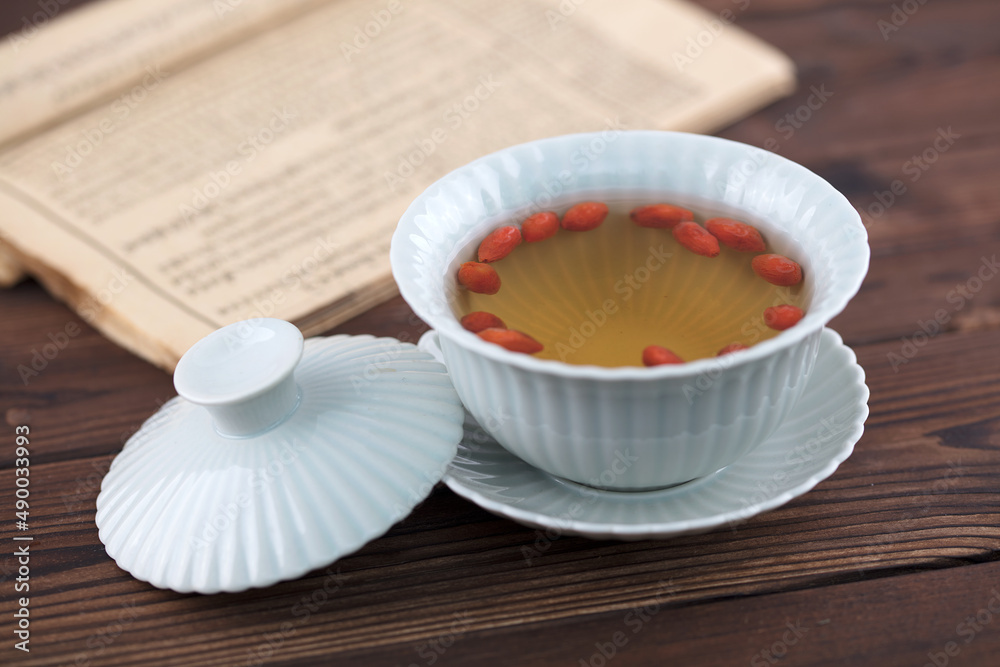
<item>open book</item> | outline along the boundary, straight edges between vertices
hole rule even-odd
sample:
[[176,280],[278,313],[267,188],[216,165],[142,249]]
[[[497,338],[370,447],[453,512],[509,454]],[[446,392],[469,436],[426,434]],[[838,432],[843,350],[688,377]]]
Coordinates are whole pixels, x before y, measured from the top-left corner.
[[0,49],[0,282],[8,284],[29,273],[111,339],[167,370],[190,345],[217,327],[244,319],[269,315],[293,321],[308,335],[323,331],[395,294],[387,251],[396,221],[413,198],[440,176],[479,156],[506,146],[547,136],[611,128],[713,131],[791,91],[795,79],[789,59],[732,25],[744,2],[718,15],[676,0],[101,0],[31,31],[28,26],[6,38]]

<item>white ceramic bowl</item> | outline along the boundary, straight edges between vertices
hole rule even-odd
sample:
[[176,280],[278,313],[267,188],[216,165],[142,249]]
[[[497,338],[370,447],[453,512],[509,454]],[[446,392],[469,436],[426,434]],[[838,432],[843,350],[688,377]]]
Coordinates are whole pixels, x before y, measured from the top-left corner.
[[[477,421],[504,447],[527,462],[555,476],[583,484],[619,491],[667,487],[709,474],[739,459],[770,435],[794,407],[813,368],[823,327],[847,305],[862,283],[870,260],[867,234],[856,210],[830,184],[800,165],[758,148],[709,136],[653,131],[624,131],[562,136],[518,145],[478,159],[440,179],[414,201],[402,217],[392,240],[391,265],[401,293],[416,314],[437,331],[445,362],[460,398]],[[736,215],[758,226],[776,250],[802,263],[807,315],[794,327],[741,353],[674,366],[610,368],[569,364],[510,352],[462,329],[453,311],[457,265],[472,258],[478,241],[502,221],[521,218],[535,210],[560,210],[577,201],[653,197],[661,200]]]

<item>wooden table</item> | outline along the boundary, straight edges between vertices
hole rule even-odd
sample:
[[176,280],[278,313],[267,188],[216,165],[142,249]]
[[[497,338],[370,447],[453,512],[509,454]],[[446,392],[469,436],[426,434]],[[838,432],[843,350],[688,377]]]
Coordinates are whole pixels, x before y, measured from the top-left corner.
[[[116,567],[100,544],[93,519],[100,480],[127,437],[174,392],[169,376],[114,346],[29,280],[0,295],[0,395],[8,432],[0,461],[0,507],[14,507],[14,428],[29,423],[32,437],[31,654],[14,650],[13,516],[0,521],[4,549],[0,561],[0,663],[99,665],[154,664],[529,665],[995,665],[1000,663],[1000,281],[996,278],[1000,215],[1000,3],[981,0],[899,0],[894,24],[892,3],[869,0],[751,0],[738,23],[788,53],[800,67],[800,91],[720,133],[757,146],[774,137],[781,153],[826,177],[865,213],[874,254],[869,276],[857,298],[832,325],[855,350],[869,380],[871,417],[852,457],[812,492],[736,528],[660,541],[616,542],[567,537],[552,540],[528,563],[523,554],[542,534],[483,511],[442,487],[385,536],[326,570],[263,590],[211,596],[181,595],[144,585]],[[419,333],[407,305],[397,298],[334,330],[392,336]],[[25,388],[15,368],[71,321],[83,331]],[[25,0],[3,4],[3,27],[10,32],[38,4]],[[721,11],[737,0],[700,0],[711,11]],[[808,107],[813,89],[824,91],[827,101]],[[938,313],[948,321],[938,332],[931,323]]]

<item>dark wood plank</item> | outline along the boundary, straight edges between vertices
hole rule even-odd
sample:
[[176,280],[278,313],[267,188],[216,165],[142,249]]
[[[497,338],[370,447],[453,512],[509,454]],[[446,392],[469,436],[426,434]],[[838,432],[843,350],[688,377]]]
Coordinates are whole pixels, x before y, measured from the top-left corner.
[[917,252],[902,253],[874,258],[867,277],[859,293],[841,316],[830,324],[851,343],[895,340],[902,348],[904,338],[921,342],[925,336],[933,337],[942,332],[997,327],[993,317],[1000,304],[1000,230],[1000,224],[995,231],[965,240],[961,243]]
[[[787,506],[727,529],[669,540],[619,543],[547,535],[492,516],[441,488],[385,536],[325,570],[263,590],[207,597],[156,590],[119,570],[104,552],[92,520],[99,481],[126,438],[174,392],[169,376],[118,349],[30,281],[0,294],[0,405],[8,428],[30,422],[33,434],[32,654],[26,656],[0,646],[0,664],[348,664],[352,665],[601,664],[600,648],[626,632],[613,664],[923,665],[955,643],[948,665],[992,665],[1000,651],[1000,627],[993,618],[970,636],[967,618],[988,607],[1000,578],[1000,333],[1000,281],[970,282],[1000,241],[1000,195],[993,176],[1000,161],[1000,57],[995,46],[1000,4],[978,0],[927,3],[885,41],[877,23],[890,15],[892,3],[873,0],[752,0],[737,22],[792,55],[800,70],[800,90],[720,134],[757,145],[776,138],[779,152],[825,176],[864,212],[872,239],[873,265],[862,291],[833,325],[853,344],[869,377],[871,417],[853,456],[827,481]],[[334,330],[416,339],[424,327],[397,298]],[[72,323],[80,328],[26,385],[17,370]],[[932,147],[940,127],[961,135],[914,181],[912,159]],[[782,122],[823,85],[834,94],[789,136]],[[0,611],[13,614],[15,563],[8,549],[0,558]],[[16,29],[38,3],[19,0],[0,9],[0,28]],[[13,462],[0,456],[0,508],[13,505]],[[872,213],[895,179],[907,186],[881,216]],[[941,309],[949,317],[941,332],[924,338],[919,331]],[[807,630],[795,643],[784,642],[788,622]],[[742,5],[728,0],[702,0],[714,12]],[[12,545],[12,524],[0,521],[0,540]],[[632,633],[641,606],[648,607],[640,632]],[[958,309],[959,286],[970,291]]]
[[[660,596],[641,606],[578,619],[543,623],[536,634],[527,638],[508,628],[462,633],[463,626],[421,644],[395,646],[342,657],[339,664],[378,667],[401,664],[399,656],[408,648],[411,663],[428,664],[428,656],[437,656],[439,665],[495,664],[542,665],[748,665],[755,667],[778,664],[840,667],[844,665],[993,665],[1000,654],[1000,588],[993,585],[1000,580],[1000,564],[994,562],[961,568],[825,586],[821,596],[811,589],[768,596],[735,597],[711,604],[685,605],[676,599],[668,582]],[[308,664],[308,657],[290,655],[279,647],[274,655],[285,664]]]
[[[231,662],[287,622],[282,654],[303,657],[338,650],[361,650],[399,642],[418,644],[446,634],[459,617],[466,633],[522,627],[590,614],[619,614],[654,601],[663,582],[670,582],[673,605],[703,604],[732,597],[757,596],[995,559],[1000,547],[1000,359],[990,352],[999,339],[995,332],[941,335],[897,374],[884,360],[894,345],[885,343],[858,348],[873,394],[868,430],[854,454],[830,480],[786,506],[728,529],[668,540],[619,543],[547,535],[491,516],[441,489],[387,535],[333,566],[335,593],[323,591],[324,571],[261,591],[206,597],[154,590],[121,572],[104,553],[92,524],[97,480],[81,477],[81,470],[99,472],[108,459],[82,457],[33,466],[33,480],[48,491],[33,508],[37,589],[33,589],[40,656],[57,649],[63,662],[68,650],[85,652],[94,632],[134,607],[136,615],[126,632],[101,654],[111,664],[129,664],[150,651],[161,661],[215,660]],[[12,473],[0,472],[0,506],[12,504]],[[295,605],[316,592],[324,604],[313,612]],[[3,524],[0,539],[10,540],[10,527]],[[44,450],[44,435],[37,435],[36,446]],[[55,490],[74,489],[69,499]]]

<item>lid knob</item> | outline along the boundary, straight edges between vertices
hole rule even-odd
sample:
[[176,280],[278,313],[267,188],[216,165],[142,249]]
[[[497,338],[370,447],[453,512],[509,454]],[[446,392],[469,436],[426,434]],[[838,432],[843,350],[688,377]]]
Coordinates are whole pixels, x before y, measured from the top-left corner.
[[174,385],[179,395],[190,402],[203,406],[210,411],[216,429],[220,434],[232,437],[248,437],[270,429],[283,421],[295,411],[300,399],[293,373],[303,353],[303,336],[296,326],[286,321],[270,318],[258,318],[234,323],[215,331],[193,345],[179,360],[174,373]]

